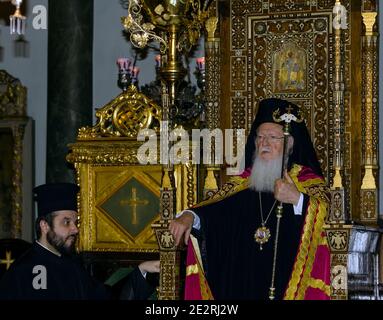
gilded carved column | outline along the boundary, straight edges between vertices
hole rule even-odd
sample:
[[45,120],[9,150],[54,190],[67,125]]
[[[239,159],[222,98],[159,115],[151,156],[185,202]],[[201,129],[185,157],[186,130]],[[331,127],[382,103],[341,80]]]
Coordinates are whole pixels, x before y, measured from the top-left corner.
[[[220,127],[220,80],[220,38],[215,36],[218,21],[218,17],[214,15],[207,20],[205,25],[207,32],[207,38],[205,42],[206,79],[206,92],[205,96],[207,128],[211,131]],[[214,165],[215,161],[213,160],[213,165],[206,165],[206,174],[203,191],[203,197],[205,198],[218,189],[217,177],[219,176],[220,166],[219,164]],[[212,159],[214,159],[215,151],[215,145],[212,149]]]
[[363,1],[362,10],[362,15],[365,32],[362,37],[362,90],[363,94],[362,101],[362,122],[363,164],[364,176],[362,180],[361,193],[360,222],[364,224],[376,225],[378,217],[378,192],[375,178],[378,168],[378,129],[377,122],[378,116],[377,95],[378,72],[377,53],[377,34],[374,29],[377,15],[375,1]]
[[[333,181],[331,188],[331,202],[329,220],[332,223],[345,223],[347,219],[345,209],[345,190],[342,179],[341,173],[344,169],[343,154],[344,141],[342,132],[344,132],[344,104],[344,92],[345,88],[344,79],[344,59],[342,54],[343,50],[342,32],[342,18],[342,10],[344,10],[339,0],[337,0],[334,9],[334,21],[333,25],[334,29],[334,43],[335,47],[334,54],[335,66],[334,83],[333,85],[334,99],[334,172],[335,170]],[[345,27],[344,22],[343,27]]]
[[212,130],[219,127],[220,123],[220,115],[219,111],[220,103],[220,38],[214,36],[217,28],[218,18],[215,16],[208,19],[206,23],[207,34],[207,38],[205,42],[206,83],[206,93],[205,98],[207,110],[206,111],[207,125],[210,130]]
[[[335,137],[334,182],[331,187],[332,199],[326,231],[329,247],[331,251],[331,299],[351,299],[361,296],[373,296],[371,289],[372,283],[369,275],[375,272],[375,268],[366,262],[375,251],[372,240],[375,230],[364,227],[350,224],[350,215],[344,202],[344,187],[341,174],[344,167],[342,157],[343,149],[342,136],[344,119],[343,108],[344,87],[342,59],[342,29],[348,25],[342,24],[342,12],[345,13],[345,9],[338,0],[336,0],[334,8],[335,64],[334,89],[334,111]],[[377,169],[378,159],[378,132],[377,120],[378,116],[377,101],[377,50],[376,43],[377,37],[374,31],[374,26],[377,15],[375,1],[371,0],[364,0],[362,4],[362,15],[365,32],[362,37],[362,102],[362,151],[364,176],[360,190],[360,218],[357,222],[364,224],[376,225],[378,214],[378,198],[377,187],[374,175]],[[355,166],[353,170],[359,170]]]
[[343,54],[344,50],[343,35],[343,29],[347,29],[347,11],[340,1],[336,0],[333,10],[334,51],[335,69],[333,88],[334,98],[334,172],[333,183],[330,188],[331,198],[329,213],[326,229],[326,233],[331,254],[331,300],[344,300],[348,298],[347,281],[348,244],[349,242],[351,225],[346,224],[349,219],[349,215],[345,201],[345,188],[343,183],[342,174],[344,171],[344,161],[343,157],[344,151],[344,134],[345,130],[344,125],[344,93],[345,89],[344,78],[344,59]]

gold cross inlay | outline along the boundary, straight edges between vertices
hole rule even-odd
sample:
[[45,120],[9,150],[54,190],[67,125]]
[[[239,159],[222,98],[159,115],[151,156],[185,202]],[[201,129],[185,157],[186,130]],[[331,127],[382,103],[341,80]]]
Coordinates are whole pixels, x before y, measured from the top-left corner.
[[7,265],[6,266],[6,270],[8,270],[11,265],[14,261],[14,259],[11,259],[11,251],[6,251],[5,258],[6,259],[0,259],[0,265],[3,264]]
[[120,203],[121,206],[126,205],[131,206],[133,211],[132,216],[132,225],[136,225],[138,224],[137,207],[141,205],[141,206],[145,206],[150,202],[146,199],[139,199],[137,196],[137,189],[133,187],[131,190],[132,197],[130,198],[132,199],[125,200],[121,200]]

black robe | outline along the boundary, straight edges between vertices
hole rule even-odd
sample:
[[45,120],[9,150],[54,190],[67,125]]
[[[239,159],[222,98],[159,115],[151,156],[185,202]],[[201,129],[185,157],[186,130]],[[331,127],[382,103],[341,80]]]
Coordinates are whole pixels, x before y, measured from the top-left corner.
[[[258,299],[263,300],[268,299],[271,282],[274,246],[277,218],[274,210],[267,221],[266,226],[271,230],[271,236],[268,242],[262,245],[264,250],[260,250],[259,244],[255,242],[254,237],[255,230],[261,226],[261,217],[258,193],[248,188],[218,202],[191,209],[201,218],[201,230],[194,233],[200,241],[201,253],[203,259],[206,276],[215,299]],[[280,226],[278,245],[278,252],[275,277],[275,299],[282,299],[290,277],[296,256],[308,201],[308,196],[304,195],[304,202],[301,215],[295,215],[293,205],[285,204]],[[262,203],[264,220],[266,218],[275,200],[272,193],[262,193]]]
[[[43,247],[37,243],[34,243],[31,249],[12,264],[10,268],[0,280],[0,300],[83,300],[98,299],[103,300],[112,298],[111,291],[103,284],[91,277],[75,257],[58,256]],[[130,292],[130,295],[125,295],[124,298],[129,299],[146,299],[150,294],[150,290],[138,268],[135,269],[128,277],[124,291]],[[33,274],[33,269],[37,266],[44,266],[46,271],[46,289],[34,289],[34,278],[36,283],[37,277],[42,275],[41,270]],[[136,287],[130,288],[131,284]]]

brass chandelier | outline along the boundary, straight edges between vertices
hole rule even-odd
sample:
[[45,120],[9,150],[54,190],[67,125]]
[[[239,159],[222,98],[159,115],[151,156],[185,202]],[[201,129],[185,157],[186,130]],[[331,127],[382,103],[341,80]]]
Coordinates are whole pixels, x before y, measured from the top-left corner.
[[160,72],[162,78],[168,85],[170,104],[174,104],[176,83],[185,76],[186,71],[179,59],[179,54],[187,53],[197,42],[200,37],[203,26],[208,17],[208,7],[212,0],[130,0],[128,7],[128,16],[122,18],[122,22],[125,30],[130,33],[130,39],[133,45],[139,48],[144,48],[150,40],[160,43],[160,50],[163,57]]

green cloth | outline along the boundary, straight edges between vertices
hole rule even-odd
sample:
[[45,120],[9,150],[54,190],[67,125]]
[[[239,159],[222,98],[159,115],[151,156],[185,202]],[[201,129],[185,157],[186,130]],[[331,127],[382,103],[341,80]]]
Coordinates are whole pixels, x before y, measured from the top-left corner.
[[132,267],[128,267],[126,268],[120,268],[115,271],[104,283],[106,285],[113,286],[121,280],[127,276],[132,272],[134,268]]

